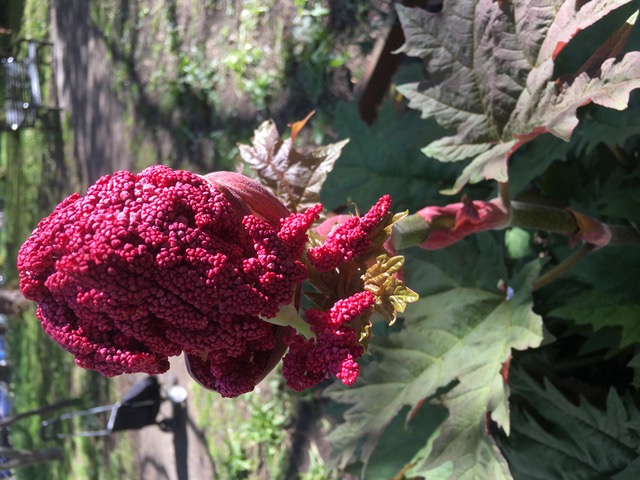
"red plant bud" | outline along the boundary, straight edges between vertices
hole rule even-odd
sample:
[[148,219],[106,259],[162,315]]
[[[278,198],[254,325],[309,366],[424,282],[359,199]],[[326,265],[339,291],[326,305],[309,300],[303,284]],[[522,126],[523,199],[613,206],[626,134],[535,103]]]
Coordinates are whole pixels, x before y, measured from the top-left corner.
[[432,250],[444,248],[474,233],[489,230],[504,228],[509,224],[509,213],[499,199],[488,201],[474,201],[464,198],[462,202],[447,205],[443,207],[432,206],[426,207],[417,212],[426,222],[433,225],[448,219],[451,224],[450,228],[433,229],[426,240],[420,244],[421,248]]

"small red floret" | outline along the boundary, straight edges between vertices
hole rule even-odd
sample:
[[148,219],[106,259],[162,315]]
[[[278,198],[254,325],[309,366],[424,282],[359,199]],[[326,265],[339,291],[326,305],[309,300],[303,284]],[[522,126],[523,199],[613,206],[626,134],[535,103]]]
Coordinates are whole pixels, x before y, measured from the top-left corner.
[[336,226],[328,235],[323,244],[308,251],[308,257],[313,266],[319,271],[323,272],[337,268],[340,264],[356,258],[364,253],[371,244],[370,235],[380,223],[390,209],[391,199],[389,195],[384,195],[363,217],[353,217]]
[[358,377],[359,367],[356,362],[364,354],[364,348],[359,342],[354,329],[349,324],[370,312],[375,302],[375,296],[367,291],[357,293],[345,299],[340,300],[327,312],[314,309],[307,310],[307,320],[316,335],[316,339],[306,339],[293,331],[284,340],[290,348],[283,361],[283,374],[289,386],[299,391],[313,386],[325,379],[335,376],[347,385],[352,385]]

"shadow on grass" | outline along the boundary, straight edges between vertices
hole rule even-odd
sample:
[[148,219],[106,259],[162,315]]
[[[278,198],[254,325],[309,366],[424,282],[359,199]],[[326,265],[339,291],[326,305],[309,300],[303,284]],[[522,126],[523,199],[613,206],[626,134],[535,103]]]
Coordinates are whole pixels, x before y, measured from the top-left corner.
[[[144,54],[144,46],[140,39],[145,30],[132,25],[140,16],[140,10],[146,3],[139,0],[120,0],[116,18],[110,27],[103,26],[93,18],[91,28],[105,44],[115,68],[123,69],[125,79],[121,101],[131,102],[137,120],[142,120],[136,129],[151,137],[157,158],[162,158],[164,145],[170,144],[172,166],[177,169],[189,164],[201,171],[235,168],[230,153],[238,142],[247,142],[264,117],[273,118],[282,130],[286,125],[304,117],[312,110],[323,110],[331,115],[337,102],[351,96],[350,81],[344,79],[338,70],[320,81],[321,89],[315,102],[309,97],[303,72],[312,67],[299,64],[285,48],[282,54],[285,76],[277,99],[264,111],[257,112],[246,93],[236,92],[237,102],[221,107],[220,102],[228,93],[216,92],[213,84],[210,89],[195,86],[181,76],[182,63],[195,61],[192,56],[183,52],[189,38],[183,38],[179,28],[178,4],[175,0],[166,1],[163,8],[167,25],[173,26],[162,33],[167,40],[168,49],[158,62],[165,62],[164,71],[177,72],[170,78],[166,78],[161,89],[153,89],[139,63]],[[219,14],[205,10],[200,13],[206,17],[204,24],[212,25]],[[336,93],[336,83],[341,84],[342,95]],[[223,87],[227,90],[237,88],[231,83]],[[85,4],[74,8],[90,9]],[[90,18],[90,12],[82,15]]]
[[173,433],[174,437],[173,441],[175,452],[176,468],[176,472],[178,480],[189,480],[188,465],[188,454],[189,448],[187,431],[191,430],[196,437],[198,441],[203,447],[202,451],[205,452],[212,467],[215,473],[215,463],[213,458],[209,452],[208,441],[205,432],[197,426],[192,417],[189,415],[187,407],[183,404],[173,403]]
[[[211,165],[207,160],[203,145],[213,131],[224,130],[227,140],[224,146],[233,145],[244,136],[243,132],[252,132],[256,125],[256,120],[253,116],[245,118],[241,115],[231,117],[220,114],[207,98],[207,92],[194,87],[178,78],[174,80],[167,79],[167,91],[162,93],[154,92],[143,80],[136,57],[139,44],[139,28],[130,28],[127,34],[127,42],[123,43],[120,38],[124,36],[124,25],[139,15],[140,1],[120,0],[119,17],[116,23],[117,30],[115,37],[108,35],[94,20],[90,27],[104,43],[110,55],[115,68],[123,66],[126,73],[127,92],[125,101],[132,101],[134,114],[142,120],[141,130],[150,135],[157,158],[162,158],[165,141],[170,143],[172,167],[179,168],[185,164],[190,164],[202,171],[214,169],[228,169],[234,166],[226,163]],[[171,49],[163,60],[170,61],[171,54],[180,51],[184,39],[176,32],[166,32],[171,38]],[[176,1],[167,1],[165,8],[168,21],[173,24],[178,24]],[[85,10],[82,14],[90,18],[89,5],[83,2],[76,7]],[[225,155],[216,155],[222,159]],[[168,98],[157,98],[162,95]]]

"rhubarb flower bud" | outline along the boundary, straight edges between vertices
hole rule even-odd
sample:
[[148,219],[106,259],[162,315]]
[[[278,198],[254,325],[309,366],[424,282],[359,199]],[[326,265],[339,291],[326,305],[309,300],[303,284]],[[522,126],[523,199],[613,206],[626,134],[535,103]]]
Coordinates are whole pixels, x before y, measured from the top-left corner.
[[459,241],[469,235],[483,231],[505,228],[509,225],[509,213],[500,200],[496,199],[489,201],[474,201],[464,198],[462,202],[447,205],[442,207],[434,206],[426,207],[415,213],[425,220],[426,224],[432,226],[437,224],[439,228],[432,228],[427,238],[419,245],[423,248],[430,250],[441,249]]

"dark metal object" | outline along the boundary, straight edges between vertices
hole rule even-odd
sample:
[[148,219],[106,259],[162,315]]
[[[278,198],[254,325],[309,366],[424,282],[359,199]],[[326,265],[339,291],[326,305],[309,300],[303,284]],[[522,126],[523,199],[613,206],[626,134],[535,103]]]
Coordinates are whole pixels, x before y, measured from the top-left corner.
[[39,62],[39,49],[44,46],[50,46],[50,42],[45,42],[30,40],[19,40],[16,52],[20,50],[19,45],[25,41],[27,45],[26,58],[20,59],[15,56],[10,56],[0,59],[0,63],[4,85],[5,129],[15,131],[21,128],[33,127],[41,111],[55,111],[61,109],[56,106],[50,106],[43,104],[41,88],[41,82],[38,70]]

